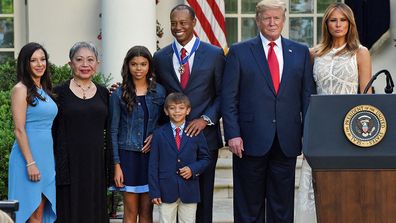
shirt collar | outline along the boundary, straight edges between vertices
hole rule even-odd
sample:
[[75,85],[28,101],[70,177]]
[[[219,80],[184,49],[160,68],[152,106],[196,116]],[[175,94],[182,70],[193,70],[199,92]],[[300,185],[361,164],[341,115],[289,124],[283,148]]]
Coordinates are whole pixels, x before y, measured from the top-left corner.
[[[261,31],[260,34],[260,38],[263,44],[263,46],[269,47],[268,46],[268,44],[272,41],[270,41],[262,35]],[[279,38],[272,42],[275,42],[278,47],[281,48],[282,44],[281,46],[281,36],[279,36]]]
[[[173,131],[174,133],[176,128],[177,128],[175,124],[174,123],[170,121],[170,123]],[[183,124],[179,126],[181,132],[183,132],[184,128],[186,123],[184,122]]]
[[196,40],[195,34],[194,36],[193,34],[193,38],[184,46],[181,45],[178,41],[174,40],[176,44],[176,47],[179,53],[180,53],[182,48],[185,48],[187,52],[187,55],[189,55],[193,47]]

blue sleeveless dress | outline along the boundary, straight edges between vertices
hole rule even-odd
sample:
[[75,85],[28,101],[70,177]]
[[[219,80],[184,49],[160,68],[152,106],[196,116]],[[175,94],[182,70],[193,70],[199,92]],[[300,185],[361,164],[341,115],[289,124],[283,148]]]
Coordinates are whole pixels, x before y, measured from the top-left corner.
[[42,90],[38,88],[38,93],[45,97],[46,101],[43,101],[36,98],[36,106],[28,106],[26,116],[26,132],[31,152],[34,160],[40,172],[41,180],[37,182],[30,181],[27,172],[26,162],[20,150],[16,140],[12,148],[9,161],[9,173],[8,177],[9,183],[9,200],[19,200],[19,211],[16,212],[16,223],[25,223],[28,219],[37,208],[41,200],[43,194],[47,199],[43,215],[43,223],[53,223],[56,219],[56,206],[55,167],[53,148],[53,142],[51,129],[53,121],[58,111],[57,106],[53,100]]

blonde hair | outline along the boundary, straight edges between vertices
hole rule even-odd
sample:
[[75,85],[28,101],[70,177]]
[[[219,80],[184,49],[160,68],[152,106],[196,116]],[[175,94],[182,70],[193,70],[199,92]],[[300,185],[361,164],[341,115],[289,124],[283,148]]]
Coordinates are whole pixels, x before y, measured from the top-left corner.
[[347,54],[354,55],[359,48],[360,43],[358,33],[354,16],[353,12],[349,6],[343,3],[333,3],[327,7],[322,20],[322,31],[321,38],[320,42],[314,49],[316,56],[322,56],[328,52],[332,49],[333,39],[328,29],[327,23],[330,16],[335,10],[339,10],[343,14],[344,14],[347,19],[349,23],[348,31],[346,35],[346,45],[343,49],[336,53],[336,55],[340,55]]
[[[280,0],[263,0],[259,2],[258,2],[256,6],[256,19],[257,19],[261,12],[262,12],[268,9],[280,9],[285,13],[286,11],[286,5],[284,1]],[[285,16],[285,14],[283,15]]]

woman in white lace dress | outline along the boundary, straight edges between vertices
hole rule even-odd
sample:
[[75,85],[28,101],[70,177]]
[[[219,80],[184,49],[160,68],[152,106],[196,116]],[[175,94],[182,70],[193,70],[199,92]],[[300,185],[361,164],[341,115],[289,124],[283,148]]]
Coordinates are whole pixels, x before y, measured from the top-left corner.
[[[356,94],[363,91],[371,76],[371,61],[369,52],[366,47],[360,45],[353,13],[351,9],[344,3],[334,3],[327,8],[324,14],[322,22],[322,35],[321,42],[311,50],[311,56],[314,64],[313,68],[314,78],[317,88],[317,93],[326,95],[339,94]],[[316,223],[316,215],[311,168],[304,159],[301,174],[299,189],[296,196],[296,208],[295,223]]]

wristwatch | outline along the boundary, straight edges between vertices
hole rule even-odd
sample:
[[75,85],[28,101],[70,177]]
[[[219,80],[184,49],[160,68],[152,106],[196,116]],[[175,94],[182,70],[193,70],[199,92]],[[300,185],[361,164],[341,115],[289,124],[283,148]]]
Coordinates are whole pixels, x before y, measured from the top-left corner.
[[206,124],[208,125],[213,125],[213,123],[210,118],[205,115],[202,115],[201,118],[208,123]]

